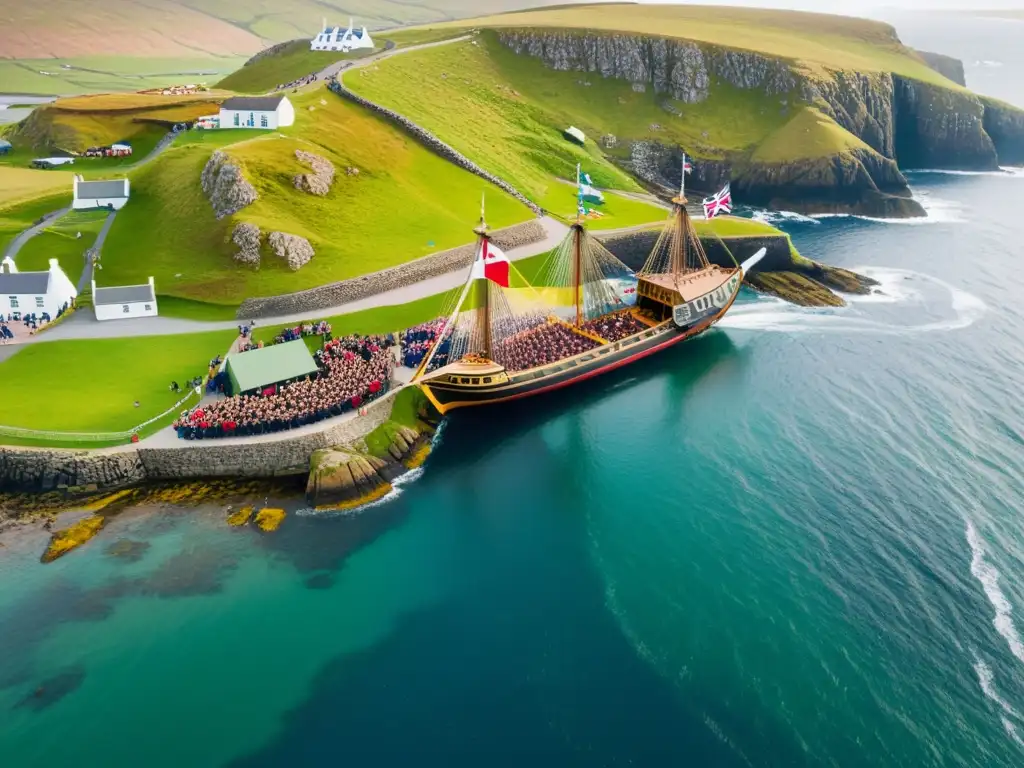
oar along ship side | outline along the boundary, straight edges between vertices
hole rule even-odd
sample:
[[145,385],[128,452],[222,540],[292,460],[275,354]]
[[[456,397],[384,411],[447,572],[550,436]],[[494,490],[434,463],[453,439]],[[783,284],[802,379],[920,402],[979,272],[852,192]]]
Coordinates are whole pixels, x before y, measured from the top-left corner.
[[491,243],[481,215],[477,255],[467,281],[436,343],[413,379],[441,414],[463,407],[505,402],[558,389],[618,368],[696,336],[711,328],[728,310],[737,296],[745,272],[765,254],[763,249],[741,266],[725,268],[710,264],[680,196],[674,200],[673,212],[642,270],[635,274],[589,234],[579,218],[531,286]]

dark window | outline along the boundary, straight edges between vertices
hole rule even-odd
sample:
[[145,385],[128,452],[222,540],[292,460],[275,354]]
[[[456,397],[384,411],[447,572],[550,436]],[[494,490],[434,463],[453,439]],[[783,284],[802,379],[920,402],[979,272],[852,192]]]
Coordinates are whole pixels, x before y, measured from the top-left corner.
[[144,307],[145,311],[151,311],[152,308],[150,304],[145,304]]
[[268,119],[266,114],[262,114],[260,118],[260,123],[262,128],[267,128],[268,126]]
[[493,380],[492,377],[486,377],[482,380],[484,384],[491,384]]
[[129,305],[125,304],[126,305],[122,305],[122,312],[125,313],[129,313],[130,309]]

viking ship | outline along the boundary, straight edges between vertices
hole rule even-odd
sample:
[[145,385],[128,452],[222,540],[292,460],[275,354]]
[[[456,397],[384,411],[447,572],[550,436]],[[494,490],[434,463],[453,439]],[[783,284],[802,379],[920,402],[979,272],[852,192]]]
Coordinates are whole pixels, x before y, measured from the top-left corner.
[[672,211],[641,271],[634,273],[586,230],[583,204],[567,234],[531,283],[492,243],[482,210],[476,233],[478,240],[475,260],[437,339],[412,378],[442,415],[456,408],[506,402],[559,389],[616,369],[706,332],[728,311],[737,296],[745,273],[764,256],[764,248],[742,263],[725,268],[711,263],[690,219],[683,187],[672,201]]

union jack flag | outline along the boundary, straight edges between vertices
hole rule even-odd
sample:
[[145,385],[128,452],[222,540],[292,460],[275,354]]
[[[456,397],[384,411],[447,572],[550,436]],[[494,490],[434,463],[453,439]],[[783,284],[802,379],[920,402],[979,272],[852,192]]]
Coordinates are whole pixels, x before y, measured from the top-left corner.
[[703,206],[705,218],[708,221],[721,213],[731,213],[731,208],[732,204],[731,197],[730,186],[728,183],[721,191],[713,196],[703,200]]
[[684,173],[692,173],[693,167],[689,160],[687,160],[685,154],[683,156],[683,169]]

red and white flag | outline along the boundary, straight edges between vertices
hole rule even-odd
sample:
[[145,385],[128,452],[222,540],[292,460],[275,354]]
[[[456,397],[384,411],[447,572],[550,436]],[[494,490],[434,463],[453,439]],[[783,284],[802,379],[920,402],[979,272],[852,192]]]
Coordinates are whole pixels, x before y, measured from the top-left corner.
[[722,213],[731,213],[731,208],[732,204],[731,197],[730,186],[728,183],[720,192],[709,198],[703,199],[703,206],[705,219],[709,220]]
[[487,279],[505,288],[509,287],[510,262],[505,253],[491,243],[488,239],[484,238],[481,242],[481,246],[474,264],[472,278],[477,279]]

